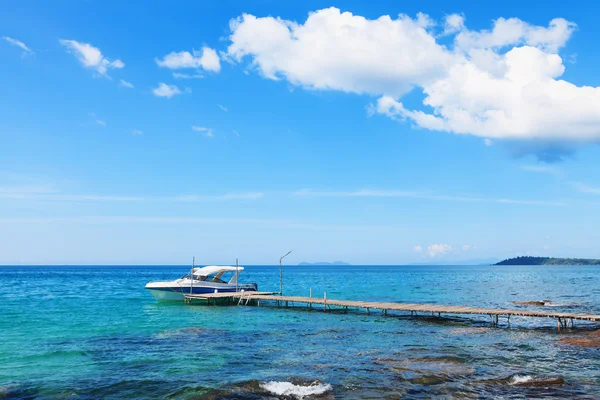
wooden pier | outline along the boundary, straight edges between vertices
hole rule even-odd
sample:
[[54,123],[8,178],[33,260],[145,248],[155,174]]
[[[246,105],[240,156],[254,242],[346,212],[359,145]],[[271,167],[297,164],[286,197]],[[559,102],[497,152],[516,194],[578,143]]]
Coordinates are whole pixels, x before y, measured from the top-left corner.
[[349,309],[364,309],[367,314],[372,310],[380,310],[386,315],[390,311],[410,312],[411,315],[428,314],[439,317],[443,314],[454,315],[476,315],[489,316],[493,327],[499,326],[499,317],[506,318],[510,326],[510,316],[556,319],[558,330],[567,327],[569,322],[572,328],[574,320],[590,321],[595,322],[600,321],[600,315],[577,313],[568,313],[548,311],[504,309],[497,309],[457,306],[449,306],[433,304],[423,304],[357,301],[328,299],[325,293],[323,298],[312,297],[312,289],[310,297],[293,296],[282,296],[272,292],[238,292],[185,295],[184,300],[186,304],[193,304],[196,300],[208,305],[214,304],[257,305],[268,303],[286,307],[298,305],[303,305],[308,308],[315,306],[323,307],[323,311],[338,309],[345,311]]

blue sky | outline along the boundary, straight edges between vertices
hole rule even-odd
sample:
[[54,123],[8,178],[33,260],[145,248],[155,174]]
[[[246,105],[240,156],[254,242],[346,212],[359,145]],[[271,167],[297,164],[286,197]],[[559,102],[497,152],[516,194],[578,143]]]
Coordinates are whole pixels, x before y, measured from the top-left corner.
[[573,2],[500,2],[488,7],[466,1],[405,3],[391,2],[183,2],[49,1],[5,1],[0,22],[0,264],[187,264],[193,255],[201,263],[273,264],[289,249],[295,249],[288,262],[341,260],[356,264],[389,264],[473,261],[524,255],[599,257],[598,238],[600,195],[600,80],[596,45],[600,32],[595,18],[600,6]]

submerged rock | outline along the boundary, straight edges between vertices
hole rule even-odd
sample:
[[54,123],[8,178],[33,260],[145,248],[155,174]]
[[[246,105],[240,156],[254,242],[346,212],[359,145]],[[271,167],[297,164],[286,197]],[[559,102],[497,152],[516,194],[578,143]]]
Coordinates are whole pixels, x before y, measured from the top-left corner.
[[475,368],[468,364],[466,359],[453,355],[442,355],[438,356],[428,356],[406,359],[402,360],[390,358],[379,358],[374,360],[378,362],[387,364],[390,370],[397,374],[396,379],[418,385],[437,385],[472,375],[475,371]]
[[528,306],[526,305],[539,306],[545,306],[550,301],[544,300],[540,301],[514,301],[511,303],[518,305],[523,305]]
[[169,398],[191,400],[235,400],[281,399],[292,400],[306,400],[310,399],[321,400],[326,400],[333,399],[332,386],[317,380],[311,381],[300,378],[292,378],[279,381],[265,381],[253,380],[241,382],[218,389],[207,390],[203,388],[184,388],[170,395]]
[[156,338],[161,339],[183,337],[195,337],[205,335],[209,335],[220,334],[224,331],[209,328],[194,326],[189,327],[185,327],[173,329],[162,331],[154,335]]
[[449,334],[458,335],[463,335],[468,334],[466,335],[475,334],[483,334],[492,331],[492,329],[487,327],[471,327],[467,328],[459,328],[453,329],[448,332]]
[[564,337],[559,339],[558,343],[571,345],[588,348],[600,348],[600,329],[580,336]]
[[516,386],[534,387],[539,386],[562,385],[565,383],[564,378],[560,376],[544,376],[534,377],[527,375],[514,375],[507,378],[506,377],[506,381],[509,385]]

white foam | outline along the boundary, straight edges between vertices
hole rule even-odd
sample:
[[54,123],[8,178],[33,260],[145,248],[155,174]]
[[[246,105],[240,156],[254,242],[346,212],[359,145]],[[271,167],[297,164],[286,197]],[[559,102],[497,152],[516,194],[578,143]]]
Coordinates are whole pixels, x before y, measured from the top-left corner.
[[509,382],[510,385],[516,385],[523,384],[529,382],[533,380],[533,377],[526,375],[528,376],[513,375],[515,376],[512,376]]
[[320,395],[332,390],[332,386],[329,384],[318,383],[316,382],[307,386],[295,385],[291,382],[269,381],[270,382],[261,383],[261,388],[270,392],[278,396],[288,396],[300,399],[310,396]]

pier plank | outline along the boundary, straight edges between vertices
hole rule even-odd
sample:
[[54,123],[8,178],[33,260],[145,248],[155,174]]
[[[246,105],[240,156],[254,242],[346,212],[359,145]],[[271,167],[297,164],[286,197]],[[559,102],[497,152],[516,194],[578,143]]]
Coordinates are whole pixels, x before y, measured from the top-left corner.
[[600,315],[580,313],[571,313],[518,309],[496,309],[448,305],[383,302],[374,302],[350,300],[344,300],[297,296],[280,296],[274,292],[221,292],[219,293],[196,294],[184,295],[186,302],[190,303],[194,300],[227,299],[236,300],[255,300],[262,301],[291,303],[321,305],[349,308],[421,312],[430,312],[436,314],[471,315],[516,316],[523,317],[583,320],[596,322],[600,321]]

